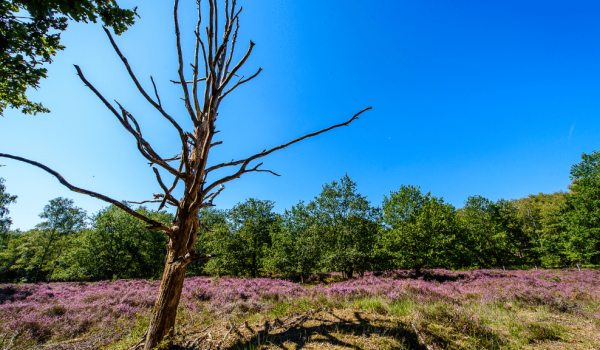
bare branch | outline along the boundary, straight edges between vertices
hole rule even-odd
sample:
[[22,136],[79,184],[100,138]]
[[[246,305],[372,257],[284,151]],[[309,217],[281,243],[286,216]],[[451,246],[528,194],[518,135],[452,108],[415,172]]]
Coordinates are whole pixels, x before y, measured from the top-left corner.
[[[203,78],[199,78],[195,80],[197,82],[205,81],[207,78],[205,77]],[[177,84],[181,84],[181,82],[172,80],[170,80],[172,83]],[[195,81],[187,81],[184,83],[188,84],[192,84]]]
[[[215,56],[215,60],[218,64],[219,70],[219,74],[218,78],[221,78],[221,74],[224,74],[223,66],[225,62],[225,58],[228,44],[229,38],[231,34],[231,30],[233,29],[233,22],[228,19],[224,28],[223,33],[223,42],[216,51]],[[241,10],[234,16],[237,17],[241,11]]]
[[263,163],[261,162],[253,168],[248,170],[245,169],[251,160],[247,159],[236,173],[232,175],[226,176],[214,182],[210,185],[202,193],[203,196],[216,186],[236,179],[242,176],[243,174],[251,172],[268,172],[276,176],[281,176],[270,170],[266,170],[258,169]]
[[270,170],[264,170],[260,169],[262,170],[253,169],[252,171],[261,172],[267,172],[272,174],[273,175],[280,177],[281,175],[278,174]]
[[[237,36],[239,29],[239,18],[238,16],[242,9],[241,7],[239,11],[232,19],[232,25],[234,20],[236,24],[236,28],[235,30],[232,38],[229,56],[223,70],[224,74],[228,73],[229,68],[235,49],[235,45],[237,40]],[[235,7],[235,1],[233,1],[232,6],[232,14],[234,10],[233,7]]]
[[205,27],[207,36],[208,52],[208,58],[209,66],[212,65],[213,59],[212,52],[213,54],[213,37],[212,39],[213,33],[212,28],[213,20],[213,10],[212,0],[209,0],[210,5],[209,8],[209,26]]
[[225,97],[226,96],[236,88],[241,85],[253,79],[261,73],[262,69],[263,68],[259,68],[257,72],[253,75],[250,77],[246,79],[241,79],[232,87],[219,97],[219,100],[223,100]]
[[140,92],[152,106],[156,108],[177,130],[183,143],[183,131],[179,124],[169,115],[163,110],[160,101],[155,84],[152,77],[151,78],[154,88],[156,96],[158,100],[158,104],[147,94],[137,79],[130,66],[127,60],[121,52],[109,31],[105,26],[103,28],[109,39],[114,49],[121,59],[125,66],[131,78]]
[[24,162],[33,165],[42,169],[56,177],[60,183],[70,189],[71,191],[91,196],[112,204],[125,211],[133,216],[150,224],[167,233],[169,229],[161,223],[155,220],[146,217],[130,208],[121,202],[113,199],[101,194],[91,191],[79,188],[72,185],[63,178],[59,173],[40,163],[20,157],[2,153],[0,153],[0,157],[4,157]]
[[255,44],[254,42],[250,41],[250,45],[245,55],[244,56],[232,70],[221,84],[219,88],[220,91],[224,89],[238,70],[242,67],[250,55],[252,51]]
[[[162,159],[164,160],[162,161],[168,162],[172,161],[181,160],[181,153],[178,153],[178,154],[171,158]],[[148,162],[148,163],[150,167],[154,165],[156,163],[152,162]],[[179,171],[181,172],[181,168]]]
[[150,98],[150,97],[145,91],[137,79],[130,66],[127,60],[121,52],[119,48],[113,38],[110,32],[107,28],[103,26],[103,28],[109,39],[114,49],[121,59],[125,66],[130,76],[134,82],[136,86],[140,92],[151,104],[157,108],[160,108],[160,106]]
[[135,201],[126,201],[129,203],[135,204],[139,204],[154,203],[160,203],[164,200],[160,199],[153,199],[153,200]]
[[198,41],[200,42],[203,52],[203,56],[205,67],[205,72],[206,78],[203,79],[205,80],[207,79],[209,75],[208,68],[208,61],[206,51],[206,47],[205,49],[204,43],[200,37],[199,32],[200,31],[196,31],[194,32],[196,36]]
[[226,20],[225,26],[226,28],[229,24],[230,20],[228,10],[229,4],[229,0],[225,0],[225,7],[224,11]]
[[163,159],[165,161],[171,161],[180,160],[181,158],[181,153],[176,154],[174,157],[171,158]]
[[[122,117],[115,109],[99,92],[84,76],[79,66],[74,65],[78,73],[78,75],[85,85],[91,89],[96,95],[118,119],[121,123],[136,139],[138,143],[138,148],[144,157],[148,159],[151,162],[158,164],[174,175],[178,176],[182,176],[182,174],[178,173],[175,169],[171,167],[156,154],[156,158],[149,154],[145,149],[149,148],[151,149],[150,145],[138,133],[139,127],[135,121],[138,131],[132,129],[127,119],[128,116],[125,112]],[[126,112],[123,108],[122,110]]]
[[[206,173],[210,172],[223,167],[232,166],[238,165],[247,162],[246,164],[255,159],[258,159],[278,150],[285,148],[304,139],[309,138],[339,127],[348,125],[353,121],[358,118],[359,115],[368,110],[372,109],[372,107],[367,107],[356,114],[346,122],[332,126],[314,133],[308,134],[282,145],[272,148],[269,151],[265,150],[248,158],[236,161],[232,161],[227,163],[223,163],[212,166],[206,169]],[[206,192],[207,192],[213,189],[209,187]],[[220,183],[216,183],[215,186],[219,184]]]
[[[157,180],[159,184],[165,193],[164,197],[170,201],[170,202],[175,203],[177,207],[180,207],[180,203],[170,194],[170,190],[165,186],[160,176],[160,174],[157,168],[153,167],[153,170],[156,175]],[[160,211],[164,205],[164,201],[163,200],[163,205],[162,203],[158,210]]]
[[[176,207],[178,206],[178,203],[174,202],[168,197],[166,196],[162,193],[153,193],[154,199],[150,200],[136,201],[131,201],[129,200],[126,202],[134,204],[156,203],[163,203],[166,199],[167,203]],[[164,203],[160,205],[164,206]]]
[[178,17],[178,6],[179,0],[175,0],[173,17],[174,15],[174,20],[176,39],[176,43],[178,58],[179,66],[178,71],[181,84],[184,94],[184,98],[185,106],[195,126],[199,125],[198,124],[198,120],[196,118],[190,102],[190,98],[188,89],[185,80],[183,72],[183,56],[181,46],[181,41],[179,28]]
[[[178,181],[179,181],[179,177],[175,177],[174,181],[172,185],[168,190],[169,193],[173,191],[177,185]],[[167,200],[167,196],[165,196],[162,201],[159,207],[159,210],[164,207]],[[183,166],[183,162],[181,162],[179,168],[180,173],[181,171]],[[178,207],[180,207],[180,204],[178,204]]]
[[[138,148],[142,154],[151,162],[159,165],[171,173],[176,176],[182,176],[181,172],[176,170],[163,160],[163,158],[155,152],[151,146],[142,136],[141,130],[137,122],[131,113],[126,110],[115,100],[122,112],[122,123],[126,128],[136,139],[138,143]],[[135,126],[136,130],[134,131],[129,124],[128,119],[131,119]]]
[[[193,75],[192,84],[193,82],[192,91],[192,95],[196,111],[196,121],[201,119],[200,115],[201,111],[197,93],[198,84],[199,58],[200,38],[197,36],[196,41],[194,59],[193,71]],[[201,23],[201,10],[200,1],[198,1],[198,19],[196,27],[196,32],[199,32]]]
[[161,109],[162,109],[162,107],[159,95],[158,94],[155,82],[154,81],[152,76],[150,76],[154,89],[156,98],[157,98],[158,104]]
[[[213,5],[210,10],[211,18],[211,32],[213,35],[214,42],[214,46],[215,50],[219,45],[218,44],[218,37],[217,32],[219,27],[218,26],[218,15],[217,0],[210,0],[208,1],[212,1],[212,5]],[[215,61],[216,61],[218,57],[216,56],[214,57]],[[212,21],[214,20],[214,26],[212,22]],[[214,10],[213,12],[213,8],[214,6]]]
[[101,100],[114,115],[123,123],[123,121],[121,117],[117,111],[114,108],[98,91],[92,84],[87,81],[78,65],[74,65],[78,73],[78,75],[87,87],[91,89]]
[[139,125],[136,120],[131,113],[124,109],[120,103],[118,101],[114,100],[117,104],[121,110],[122,114],[122,117],[125,123],[129,126],[130,126],[128,120],[129,119],[131,119],[135,126],[137,136],[142,137],[141,129]]
[[215,146],[220,145],[224,142],[222,141],[218,141],[213,143],[210,145],[211,148]]
[[206,32],[208,39],[208,65],[209,73],[207,83],[207,87],[209,86],[208,82],[212,84],[212,90],[216,90],[216,82],[215,84],[216,78],[216,74],[213,55],[212,37],[212,33],[210,29],[206,26]]
[[215,206],[213,203],[214,198],[220,194],[225,188],[226,187],[222,184],[221,184],[219,189],[215,192],[207,196],[206,200],[205,198],[205,203],[202,204],[202,207],[210,207]]

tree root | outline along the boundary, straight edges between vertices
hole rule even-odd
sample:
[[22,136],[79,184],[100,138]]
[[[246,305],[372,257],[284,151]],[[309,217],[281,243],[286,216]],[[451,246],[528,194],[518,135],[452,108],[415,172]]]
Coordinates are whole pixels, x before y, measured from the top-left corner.
[[145,342],[147,334],[148,331],[146,329],[146,331],[138,342],[130,348],[128,349],[131,350],[137,350],[141,348],[145,345]]

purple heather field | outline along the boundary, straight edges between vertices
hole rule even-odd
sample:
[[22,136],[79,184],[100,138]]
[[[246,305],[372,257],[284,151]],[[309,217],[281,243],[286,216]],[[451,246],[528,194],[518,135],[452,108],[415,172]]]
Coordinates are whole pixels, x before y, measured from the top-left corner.
[[[463,307],[475,303],[482,305],[504,305],[508,303],[522,307],[545,306],[554,311],[576,313],[588,318],[600,318],[600,271],[588,270],[581,271],[569,270],[510,271],[494,270],[479,270],[460,272],[444,270],[429,270],[430,275],[445,276],[445,281],[408,278],[408,271],[388,272],[384,274],[367,273],[362,277],[334,283],[303,286],[286,280],[265,278],[215,278],[193,277],[186,279],[180,307],[186,314],[193,315],[207,312],[211,315],[225,317],[238,308],[259,312],[269,311],[279,302],[293,302],[301,299],[318,304],[324,300],[345,302],[361,298],[382,298],[389,301],[406,300],[419,304],[445,303],[451,306],[458,313],[462,313]],[[0,335],[12,330],[21,333],[24,340],[71,339],[89,331],[109,330],[118,327],[131,327],[150,312],[160,281],[129,280],[125,281],[84,283],[79,282],[67,283],[0,285]]]

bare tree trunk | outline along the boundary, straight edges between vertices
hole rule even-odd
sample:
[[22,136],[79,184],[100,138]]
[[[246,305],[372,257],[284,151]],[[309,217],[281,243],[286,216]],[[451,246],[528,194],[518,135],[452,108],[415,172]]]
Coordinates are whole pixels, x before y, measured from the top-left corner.
[[[157,348],[161,341],[165,340],[172,341],[174,333],[174,329],[177,312],[177,309],[182,291],[185,275],[186,266],[178,262],[173,264],[169,264],[170,259],[166,264],[156,302],[153,308],[150,324],[147,334],[144,349],[149,350]],[[168,344],[164,344],[164,348],[168,348]]]
[[157,298],[153,307],[150,323],[147,333],[144,348],[148,350],[157,348],[160,344],[160,348],[168,348],[173,338],[177,310],[183,287],[185,276],[187,261],[181,258],[187,253],[187,242],[195,236],[190,234],[197,232],[198,226],[192,219],[177,232],[174,232],[174,236],[170,238],[167,247],[167,252],[165,261],[165,265]]
[[164,269],[160,287],[156,301],[154,305],[144,347],[145,350],[160,348],[168,348],[173,340],[176,317],[185,277],[186,266],[191,262],[203,259],[199,257],[193,247],[201,223],[197,215],[198,209],[192,208],[191,212],[180,210],[168,242]]

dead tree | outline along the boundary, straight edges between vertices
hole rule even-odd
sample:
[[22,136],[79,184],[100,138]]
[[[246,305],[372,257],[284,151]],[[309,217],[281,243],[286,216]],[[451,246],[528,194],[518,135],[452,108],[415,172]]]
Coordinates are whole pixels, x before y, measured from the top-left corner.
[[[211,206],[214,200],[224,188],[224,184],[251,172],[267,172],[277,176],[273,171],[260,168],[263,162],[251,166],[251,162],[305,139],[351,123],[362,113],[372,107],[365,108],[344,122],[297,138],[289,142],[238,160],[207,166],[210,149],[222,142],[213,142],[219,105],[232,91],[258,76],[262,69],[247,77],[239,76],[239,72],[251,54],[255,45],[251,40],[247,50],[239,62],[233,64],[232,59],[236,46],[241,8],[237,9],[236,0],[225,0],[223,8],[224,20],[220,28],[217,0],[209,0],[208,24],[201,33],[202,17],[198,0],[198,19],[195,29],[195,49],[190,79],[186,81],[178,20],[178,0],[175,0],[173,12],[178,60],[178,81],[172,82],[180,85],[183,91],[185,107],[193,125],[193,131],[184,131],[175,118],[164,110],[154,81],[151,76],[154,98],[144,89],[107,28],[103,28],[115,51],[122,61],[138,90],[157,111],[172,124],[178,135],[181,145],[181,154],[166,158],[158,154],[144,137],[138,123],[132,114],[117,102],[115,107],[87,80],[79,66],[75,65],[77,73],[86,86],[101,100],[123,126],[134,138],[140,152],[150,163],[163,193],[155,194],[153,199],[137,203],[159,203],[159,211],[167,204],[176,208],[176,214],[172,223],[167,225],[144,216],[119,201],[95,192],[76,187],[65,180],[60,174],[44,165],[21,157],[0,153],[0,156],[25,162],[43,169],[58,178],[61,183],[73,191],[95,197],[119,207],[135,217],[148,223],[148,228],[163,231],[168,237],[166,262],[157,298],[152,311],[151,319],[144,343],[144,349],[152,349],[167,337],[172,336],[186,268],[189,263],[210,258],[211,255],[199,256],[193,247],[202,224],[197,214],[201,208]],[[211,172],[228,167],[236,167],[231,175],[209,181]],[[173,175],[175,179],[170,186],[163,181],[159,168]],[[177,185],[183,185],[184,191],[180,200],[171,195]],[[204,84],[204,93],[198,93],[199,84]],[[222,38],[218,37],[217,33],[222,33]]]

